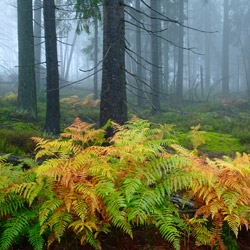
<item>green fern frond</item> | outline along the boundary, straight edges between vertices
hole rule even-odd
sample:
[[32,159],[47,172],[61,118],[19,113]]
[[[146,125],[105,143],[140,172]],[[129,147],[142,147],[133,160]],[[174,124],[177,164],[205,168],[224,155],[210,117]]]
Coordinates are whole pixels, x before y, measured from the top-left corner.
[[60,241],[60,240],[67,228],[72,222],[73,216],[72,218],[72,214],[67,212],[68,211],[57,211],[51,216],[48,222],[48,224],[50,227],[51,231],[53,231],[55,236],[58,241],[59,243]]
[[123,183],[124,192],[127,202],[129,203],[131,199],[136,192],[137,191],[138,191],[142,184],[141,180],[137,178],[126,178]]
[[45,242],[44,238],[40,235],[41,227],[38,222],[32,226],[28,231],[28,240],[31,245],[34,249],[35,250],[43,250]]
[[87,229],[85,229],[86,237],[86,242],[88,243],[96,249],[100,249],[100,250],[102,249],[100,243],[97,239],[98,232],[95,233],[95,234],[91,231]]
[[125,200],[125,198],[121,196],[122,195],[118,192],[116,192],[112,194],[113,195],[107,197],[104,201],[104,202],[106,205],[107,216],[108,218],[112,223],[115,227],[118,227],[128,234],[132,237],[133,237],[132,230],[132,228],[128,221],[126,217],[126,213],[127,212],[123,211],[127,206]]
[[43,225],[48,218],[49,214],[57,209],[63,204],[63,200],[59,199],[51,199],[53,200],[48,200],[43,203],[40,209],[39,214],[39,221],[41,226]]
[[5,194],[1,195],[0,204],[0,215],[3,216],[11,215],[24,207],[24,200],[19,196],[15,194],[11,193],[7,194],[7,195]]
[[8,250],[14,241],[29,225],[32,219],[33,219],[37,216],[36,215],[34,212],[26,210],[23,210],[22,212],[16,215],[16,217],[12,218],[6,225],[7,228],[4,231],[0,239],[0,249],[3,250]]
[[155,218],[156,222],[155,224],[156,226],[159,230],[163,238],[166,239],[173,244],[173,245],[176,250],[180,250],[180,233],[176,223],[178,220],[173,214],[171,210],[166,208],[166,209],[159,210],[155,210]]

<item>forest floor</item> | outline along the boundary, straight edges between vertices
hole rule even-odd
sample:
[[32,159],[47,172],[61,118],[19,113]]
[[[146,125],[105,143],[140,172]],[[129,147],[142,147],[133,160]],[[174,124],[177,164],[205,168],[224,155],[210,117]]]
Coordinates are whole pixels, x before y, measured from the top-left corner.
[[[203,155],[210,158],[220,158],[224,156],[234,157],[236,152],[244,153],[242,152],[250,153],[250,106],[248,102],[242,99],[237,99],[226,102],[220,101],[208,104],[204,103],[193,105],[192,104],[177,108],[166,106],[163,111],[154,117],[151,116],[150,109],[141,109],[136,115],[158,123],[174,124],[174,126],[170,126],[171,133],[177,138],[179,144],[193,150],[192,135],[192,131],[191,127],[195,127],[200,124],[200,131],[203,131],[204,141],[197,147],[199,155]],[[15,112],[16,102],[16,95],[10,94],[0,98],[0,153],[9,153],[14,155],[23,156],[34,157],[35,143],[29,138],[33,136],[42,136],[41,132],[44,126],[45,110],[45,104],[41,98],[38,104],[38,115],[37,119],[19,114]],[[153,250],[174,249],[171,245],[160,237],[156,231],[141,229],[136,229],[133,240],[128,236],[118,232],[114,232],[108,236],[103,236],[102,243],[103,250]],[[70,97],[66,94],[62,96],[61,105],[61,110],[62,114],[61,125],[62,129],[67,127],[74,121],[75,117],[79,117],[85,122],[98,124],[99,112],[98,103],[94,103],[91,98],[79,97],[71,93]],[[65,238],[61,244],[54,245],[52,249],[56,250],[76,249],[91,250],[91,246],[80,246],[77,239],[69,239]],[[241,232],[237,243],[240,250],[250,250],[250,234],[247,232]],[[191,240],[188,247],[183,241],[181,249],[188,249],[192,250],[201,249],[211,249],[207,247],[199,247],[195,246],[195,242]],[[20,245],[12,249],[28,250],[32,248]],[[129,109],[129,118],[133,115],[132,109]]]
[[[159,233],[152,230],[146,230],[143,228],[139,229],[134,229],[134,239],[131,239],[128,235],[118,232],[113,231],[111,234],[102,236],[101,241],[102,246],[102,250],[175,250],[171,243],[168,242],[160,237]],[[80,246],[79,239],[68,236],[60,244],[56,243],[52,245],[50,249],[57,250],[95,250],[89,245]],[[238,248],[235,248],[234,244],[232,248],[228,248],[228,250],[250,250],[250,233],[245,231],[241,232],[237,241]],[[208,246],[196,246],[195,241],[191,238],[188,244],[186,239],[186,241],[181,242],[181,250],[209,250],[212,249]],[[32,247],[23,242],[23,243],[13,247],[13,250],[32,250]]]

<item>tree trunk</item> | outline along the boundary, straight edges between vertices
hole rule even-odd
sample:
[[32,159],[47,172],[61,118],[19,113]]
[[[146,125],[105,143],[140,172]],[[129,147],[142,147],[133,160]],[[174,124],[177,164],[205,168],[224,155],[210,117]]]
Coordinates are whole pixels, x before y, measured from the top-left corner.
[[[178,45],[181,47],[178,50],[178,67],[177,78],[176,95],[179,100],[182,100],[183,96],[183,69],[184,53],[183,48],[181,48],[184,44],[184,30],[182,26],[179,26],[179,41]],[[180,0],[179,3],[179,22],[182,23],[184,22],[184,0]]]
[[36,87],[35,74],[34,44],[33,30],[32,11],[32,0],[17,0],[18,20],[18,80],[18,96],[17,111],[21,113],[29,114],[36,117],[37,113]]
[[98,71],[97,73],[98,69],[97,67],[98,63],[98,20],[96,17],[94,20],[95,35],[94,33],[94,44],[95,42],[94,47],[95,45],[94,54],[94,68],[95,66],[94,73],[95,73],[94,76],[94,98],[95,100],[98,99]]
[[100,119],[100,125],[102,126],[106,124],[109,119],[110,119],[120,124],[124,124],[127,120],[126,86],[125,73],[125,36],[124,13],[124,0],[104,0],[103,3],[103,59],[102,86],[101,96]]
[[229,10],[229,0],[224,0],[224,15],[223,30],[223,34],[222,53],[222,95],[227,96],[229,95],[229,16],[228,18]]
[[41,0],[35,0],[34,5],[34,36],[35,54],[35,66],[36,84],[36,90],[38,93],[41,87],[41,76],[40,72],[41,62],[41,33],[41,20],[42,8],[42,4]]
[[204,81],[203,78],[204,80],[203,73],[203,68],[204,67],[200,66],[200,78],[201,92],[201,100],[205,99],[204,98]]
[[[210,86],[210,81],[211,75],[210,77],[211,65],[211,59],[210,55],[211,51],[211,34],[205,34],[205,80],[206,90],[208,93]],[[210,12],[209,3],[206,4],[205,15],[205,28],[208,32],[209,31],[211,24],[210,16]]]
[[65,80],[68,80],[70,68],[73,55],[74,50],[75,48],[77,37],[77,33],[75,32],[71,48],[69,57],[67,62],[67,66],[65,76]]
[[59,76],[58,69],[57,46],[56,32],[55,15],[55,5],[54,0],[43,0],[44,12],[44,20],[45,36],[46,54],[47,76],[47,98],[46,113],[46,117],[45,130],[47,134],[51,134],[56,135],[60,133],[60,116],[59,93]]
[[[160,91],[159,84],[160,86],[159,79],[159,45],[158,38],[154,35],[152,33],[151,40],[151,44],[152,68],[151,93],[152,91],[151,100],[153,105],[152,110],[152,115],[155,115],[160,109],[160,97],[159,95]],[[152,16],[151,23],[151,29],[153,33],[158,32],[159,30],[159,20],[155,19],[158,15],[157,14],[154,10],[158,11],[158,1],[152,0],[150,0],[151,12],[151,18]]]
[[[141,47],[142,43],[141,38],[141,29],[140,27],[136,27],[136,49],[137,59],[137,63],[136,67],[137,71],[136,73],[137,77],[136,82],[137,80],[137,89],[138,87],[137,96],[137,102],[138,106],[142,106],[144,105],[144,101],[143,96],[144,98],[143,89],[143,85],[141,81],[142,77],[142,58],[141,60],[142,54]],[[135,8],[139,11],[141,10],[140,1],[141,0],[136,0],[136,6]],[[135,12],[135,17],[140,23],[141,19],[141,15],[139,12]],[[141,24],[137,23],[138,26],[141,26],[139,25]]]

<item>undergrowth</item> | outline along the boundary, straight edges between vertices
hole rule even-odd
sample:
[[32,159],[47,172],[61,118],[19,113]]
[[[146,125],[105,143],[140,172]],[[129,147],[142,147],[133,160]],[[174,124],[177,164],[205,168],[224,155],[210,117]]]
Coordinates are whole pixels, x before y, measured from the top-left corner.
[[[111,227],[118,228],[133,237],[133,227],[150,225],[158,229],[163,238],[171,242],[176,249],[180,249],[180,243],[183,238],[188,241],[191,236],[196,239],[196,245],[209,245],[213,249],[229,249],[226,244],[234,244],[224,237],[224,228],[225,224],[236,237],[240,229],[249,226],[250,198],[250,160],[248,155],[237,154],[235,159],[228,158],[210,160],[198,156],[197,149],[203,142],[204,133],[200,132],[198,127],[194,127],[190,139],[194,147],[192,151],[186,149],[179,145],[171,125],[156,124],[135,118],[123,126],[113,123],[115,134],[112,138],[106,139],[104,129],[94,129],[94,124],[85,123],[78,119],[62,133],[60,138],[53,140],[38,138],[33,138],[37,145],[37,151],[36,159],[44,160],[40,166],[30,161],[31,170],[23,171],[22,164],[15,166],[6,164],[4,158],[0,158],[0,228],[2,235],[0,242],[0,250],[7,250],[18,239],[25,236],[34,249],[43,249],[45,242],[48,248],[56,241],[60,241],[65,234],[73,232],[77,235],[83,245],[87,243],[97,249],[101,248],[100,234],[109,233]],[[194,215],[189,217],[185,210],[187,201],[194,202]],[[175,196],[182,200],[183,206],[181,207],[172,201]]]

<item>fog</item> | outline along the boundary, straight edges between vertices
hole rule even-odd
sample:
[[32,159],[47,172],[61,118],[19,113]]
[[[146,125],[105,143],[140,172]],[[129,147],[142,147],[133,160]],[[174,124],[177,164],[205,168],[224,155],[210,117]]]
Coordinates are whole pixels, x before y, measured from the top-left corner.
[[[180,19],[179,12],[179,1],[158,1],[161,5],[158,10],[163,15],[159,18],[157,35],[159,59],[159,85],[162,91],[169,95],[175,95],[178,88],[178,58],[180,46],[183,50],[183,93],[186,99],[200,101],[222,93],[222,88],[224,82],[224,91],[231,95],[236,94],[249,95],[250,75],[250,54],[249,41],[250,33],[248,24],[250,15],[249,0],[228,1],[229,5],[227,9],[224,8],[224,0],[190,0],[184,3],[183,44],[179,40],[179,27],[177,23]],[[58,41],[57,45],[60,76],[63,80],[72,81],[79,80],[94,72],[81,72],[90,69],[95,65],[94,58],[94,26],[92,21],[88,22],[89,35],[83,27],[87,24],[81,24],[81,32],[75,35],[76,28],[79,23],[75,15],[75,11],[71,4],[67,5],[67,1],[56,1],[57,7],[57,31]],[[0,0],[0,7],[2,11],[0,17],[0,71],[2,80],[7,81],[8,75],[17,74],[18,60],[17,15],[16,1],[10,1]],[[152,60],[151,55],[152,47],[150,29],[150,10],[145,4],[141,3],[142,19],[143,26],[141,30],[142,40],[141,44],[143,73],[145,82],[150,85],[151,78],[150,69]],[[136,1],[126,1],[132,8],[125,8],[126,28],[126,45],[129,50],[136,52],[136,18],[136,13],[133,9]],[[136,75],[136,55],[129,51],[126,55],[126,69]],[[102,53],[102,22],[98,23],[98,61],[101,61]],[[44,32],[42,26],[41,53],[41,62],[45,62]],[[128,84],[134,85],[135,81],[131,75],[127,75]],[[101,71],[98,75],[99,86],[101,83]],[[136,90],[131,88],[128,94],[133,94]],[[166,20],[167,16],[172,20]],[[229,90],[225,86],[229,84]]]

